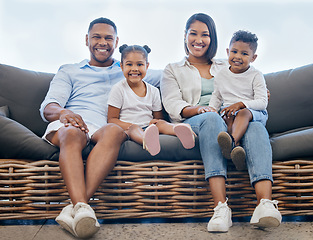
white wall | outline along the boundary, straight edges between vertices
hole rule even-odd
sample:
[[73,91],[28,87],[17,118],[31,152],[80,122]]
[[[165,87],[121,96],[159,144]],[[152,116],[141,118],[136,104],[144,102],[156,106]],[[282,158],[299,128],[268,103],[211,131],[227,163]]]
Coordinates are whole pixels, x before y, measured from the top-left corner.
[[[206,13],[213,17],[217,26],[219,45],[217,57],[226,58],[226,48],[233,33],[240,29],[248,30],[258,35],[259,39],[258,58],[253,65],[265,73],[287,69],[313,63],[313,50],[312,46],[313,32],[313,18],[312,14],[313,6],[313,1],[305,0],[292,1],[284,0],[239,0],[235,1],[227,0],[109,0],[0,0],[0,63],[38,71],[56,72],[59,66],[65,63],[78,62],[85,58],[89,58],[89,53],[85,43],[85,36],[90,21],[99,17],[108,17],[116,23],[121,44],[148,44],[152,50],[149,61],[151,68],[164,68],[167,63],[181,60],[184,55],[183,42],[184,29],[186,21],[193,13],[200,12]],[[117,50],[114,56],[119,59],[119,54]]]

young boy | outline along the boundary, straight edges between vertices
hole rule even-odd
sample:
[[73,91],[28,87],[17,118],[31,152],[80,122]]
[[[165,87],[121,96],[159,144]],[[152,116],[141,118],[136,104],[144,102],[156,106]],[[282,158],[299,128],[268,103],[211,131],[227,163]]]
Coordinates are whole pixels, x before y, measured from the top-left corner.
[[217,111],[221,109],[221,114],[227,125],[227,132],[221,132],[218,136],[218,143],[225,158],[232,160],[238,170],[245,169],[245,151],[240,145],[240,140],[246,131],[250,121],[258,121],[265,125],[268,117],[266,109],[268,102],[267,90],[265,80],[262,73],[249,64],[254,62],[257,56],[256,53],[258,39],[256,35],[249,32],[240,30],[235,32],[230,42],[229,49],[227,49],[228,59],[230,66],[223,69],[215,76],[214,83],[214,91],[209,105]]

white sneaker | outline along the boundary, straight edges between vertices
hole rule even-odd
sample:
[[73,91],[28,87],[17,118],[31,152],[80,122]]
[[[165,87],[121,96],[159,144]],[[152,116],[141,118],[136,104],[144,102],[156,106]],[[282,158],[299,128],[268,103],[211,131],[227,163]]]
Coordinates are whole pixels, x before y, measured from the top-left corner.
[[73,229],[73,219],[72,214],[73,204],[70,204],[62,209],[61,213],[57,216],[55,220],[59,224],[65,229],[69,232],[76,237],[78,237],[77,236]]
[[224,203],[220,202],[218,204],[214,209],[214,213],[208,224],[207,228],[209,232],[227,232],[232,225],[231,214],[231,210],[228,206],[227,203],[227,199]]
[[278,210],[278,201],[274,200],[262,199],[261,200],[259,204],[255,209],[251,219],[250,224],[261,228],[272,227],[277,227],[280,225],[282,218],[281,214]]
[[87,204],[86,203],[78,202],[74,207],[72,212],[72,216],[74,216],[73,223],[73,229],[79,238],[88,238],[94,235],[100,229],[100,225],[97,220],[94,210]]

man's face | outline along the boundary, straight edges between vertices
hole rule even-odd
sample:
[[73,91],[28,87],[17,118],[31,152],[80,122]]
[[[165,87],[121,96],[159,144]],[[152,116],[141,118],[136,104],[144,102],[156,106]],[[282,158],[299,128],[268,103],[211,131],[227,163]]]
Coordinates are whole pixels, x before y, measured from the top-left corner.
[[118,43],[118,38],[114,29],[111,25],[106,24],[102,23],[97,23],[91,28],[89,32],[86,36],[86,46],[88,46],[90,53],[90,65],[101,67],[106,67],[111,65],[113,61],[112,56],[116,47]]

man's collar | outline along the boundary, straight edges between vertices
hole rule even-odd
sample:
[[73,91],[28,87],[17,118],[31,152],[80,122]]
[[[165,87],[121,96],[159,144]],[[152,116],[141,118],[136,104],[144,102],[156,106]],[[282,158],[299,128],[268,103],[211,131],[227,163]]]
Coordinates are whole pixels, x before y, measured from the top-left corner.
[[[91,68],[94,67],[89,64],[89,60],[87,59],[85,59],[78,64],[80,69],[81,68],[87,67]],[[107,68],[111,68],[115,66],[120,67],[120,61],[119,61],[115,59],[113,59],[113,61],[112,65]]]

